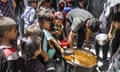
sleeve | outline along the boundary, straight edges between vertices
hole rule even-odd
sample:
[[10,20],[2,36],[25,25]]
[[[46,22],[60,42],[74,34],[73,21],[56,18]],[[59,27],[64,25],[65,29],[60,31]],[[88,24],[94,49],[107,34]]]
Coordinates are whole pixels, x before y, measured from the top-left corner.
[[29,17],[29,22],[32,23],[34,21],[36,13],[34,9],[32,9]]
[[71,26],[71,30],[74,32],[77,32],[80,28],[81,27],[82,19],[79,18],[81,17],[77,17],[75,18],[74,18]]
[[6,70],[6,68],[7,66],[5,62],[6,62],[6,57],[4,55],[3,50],[0,50],[0,72],[5,72]]
[[71,29],[72,19],[71,14],[69,12],[66,16],[65,27],[66,38],[68,36]]
[[24,19],[24,11],[21,15],[21,19]]
[[49,40],[53,39],[53,37],[50,32],[46,31],[45,34],[45,35],[48,41]]

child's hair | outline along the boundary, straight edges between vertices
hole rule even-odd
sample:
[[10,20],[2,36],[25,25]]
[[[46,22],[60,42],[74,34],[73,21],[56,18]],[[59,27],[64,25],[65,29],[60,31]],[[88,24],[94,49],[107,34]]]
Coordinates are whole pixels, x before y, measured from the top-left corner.
[[51,3],[53,1],[51,0],[41,0],[41,2],[40,6],[44,5],[46,3]]
[[0,16],[0,38],[2,38],[4,34],[4,32],[9,31],[11,31],[13,27],[13,26],[17,26],[16,22],[14,22],[16,21],[9,17]]
[[112,21],[120,22],[120,12],[116,12],[118,13],[113,14],[112,19]]
[[45,24],[43,23],[49,21],[51,22],[51,19],[48,17],[42,16],[44,17],[39,17],[39,24],[41,25]]
[[38,0],[28,0],[28,2],[29,4],[35,2],[36,2],[37,4]]
[[47,9],[41,9],[40,11],[39,9],[38,16],[38,20],[40,24],[44,24],[44,22],[48,21],[52,21],[53,14],[51,14],[51,12]]
[[43,33],[39,25],[35,24],[32,24],[32,25],[26,28],[25,31],[25,36],[37,36],[42,37]]
[[58,11],[56,13],[55,11],[53,18],[55,19],[64,20],[65,19],[63,13]]
[[41,46],[41,39],[38,38],[40,37],[35,37],[31,36],[33,37],[30,36],[26,38],[23,38],[22,40],[22,44],[23,54],[24,54],[26,59],[31,59],[34,55],[37,50],[40,50]]
[[63,10],[65,6],[65,2],[61,0],[60,0],[57,5],[57,6],[59,10],[59,11],[63,11]]
[[32,58],[30,57],[34,56],[35,51],[39,49],[40,47],[38,46],[41,46],[41,39],[43,35],[43,33],[39,26],[40,25],[34,24],[30,26],[25,29],[25,36],[22,40],[22,41],[23,55],[24,53],[27,57],[28,58]]

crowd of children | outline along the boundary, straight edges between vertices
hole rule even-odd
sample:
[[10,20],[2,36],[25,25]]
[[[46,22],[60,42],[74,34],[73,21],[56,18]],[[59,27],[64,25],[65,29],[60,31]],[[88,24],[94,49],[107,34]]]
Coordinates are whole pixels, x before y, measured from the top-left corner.
[[[51,4],[51,0],[42,0],[41,2],[38,0],[28,0],[28,4],[20,15],[20,20],[22,24],[17,24],[20,22],[15,19],[15,20],[9,16],[5,16],[1,11],[0,16],[0,72],[56,72],[55,62],[56,58],[57,55],[62,57],[64,53],[64,48],[62,48],[61,43],[63,40],[68,41],[68,47],[73,48],[74,40],[75,38],[77,41],[77,47],[81,49],[85,39],[86,39],[86,47],[90,47],[88,43],[90,36],[91,32],[96,32],[100,30],[99,28],[100,22],[96,19],[94,17],[90,12],[85,9],[87,4],[85,0],[77,0],[78,4],[73,0],[69,0],[63,1],[65,0],[60,0],[57,5],[57,9],[50,8]],[[112,45],[115,48],[112,53],[114,54],[118,48],[120,44],[120,40],[119,35],[120,37],[120,30],[119,32],[120,26],[120,13],[115,13],[117,14],[113,15],[112,22],[110,30],[108,34],[108,35],[111,40],[111,33],[114,28],[116,30]],[[18,46],[17,40],[19,40],[20,38],[20,43]],[[7,2],[7,0],[2,0],[3,2]],[[19,55],[19,51],[23,54]],[[117,46],[114,46],[116,42]],[[99,50],[98,49],[96,54],[97,54]],[[23,25],[25,26],[20,26]],[[107,58],[106,56],[105,59]]]

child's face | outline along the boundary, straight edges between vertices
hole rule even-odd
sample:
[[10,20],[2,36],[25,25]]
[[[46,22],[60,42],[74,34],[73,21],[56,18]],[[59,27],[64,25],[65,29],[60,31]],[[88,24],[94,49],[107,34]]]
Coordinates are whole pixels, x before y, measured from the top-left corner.
[[46,2],[45,5],[46,7],[50,7],[51,6],[51,2]]
[[62,25],[63,23],[63,21],[59,19],[56,19],[55,22],[57,25]]
[[14,27],[9,31],[7,31],[6,35],[8,39],[15,40],[17,37],[17,30],[16,26],[12,26]]
[[45,21],[43,25],[45,29],[49,30],[50,28],[50,21],[46,21],[46,23]]
[[116,29],[120,29],[120,22],[114,22],[114,25]]
[[38,7],[37,6],[37,2],[33,2],[31,3],[34,8]]

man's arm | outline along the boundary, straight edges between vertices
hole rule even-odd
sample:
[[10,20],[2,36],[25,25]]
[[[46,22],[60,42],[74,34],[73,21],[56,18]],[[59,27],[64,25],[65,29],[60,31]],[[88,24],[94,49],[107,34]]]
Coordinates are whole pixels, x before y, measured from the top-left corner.
[[108,34],[109,39],[112,39],[112,33],[114,26],[113,24],[115,23],[113,22],[112,21]]
[[74,38],[76,34],[81,27],[82,19],[79,17],[75,17],[73,20],[71,27],[71,30],[68,37],[68,43],[71,49],[72,47],[73,49]]
[[68,43],[70,48],[73,48],[74,38],[76,34],[77,33],[75,33],[71,31],[69,34],[68,39]]
[[91,31],[88,27],[87,23],[86,26],[86,42],[85,42],[87,47],[90,48],[90,46],[88,42],[90,37]]

